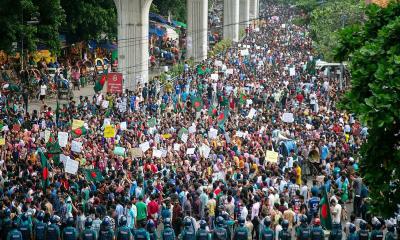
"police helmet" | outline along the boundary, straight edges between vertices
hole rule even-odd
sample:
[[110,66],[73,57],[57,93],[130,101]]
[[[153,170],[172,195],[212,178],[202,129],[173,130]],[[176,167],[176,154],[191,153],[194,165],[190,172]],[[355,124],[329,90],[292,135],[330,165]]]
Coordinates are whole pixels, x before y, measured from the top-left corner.
[[217,226],[222,227],[224,223],[224,218],[222,216],[218,216],[216,220]]
[[11,214],[11,210],[8,208],[6,208],[4,213],[5,215],[5,217],[10,217]]
[[109,227],[111,224],[109,217],[105,217],[102,222],[102,225],[106,227]]
[[125,226],[127,223],[127,218],[125,216],[121,216],[121,218],[119,220],[119,226]]
[[356,227],[352,222],[349,226],[349,229],[350,233],[354,233],[356,231]]
[[53,215],[50,220],[51,223],[56,224],[60,221],[60,217],[56,215]]
[[200,223],[200,228],[203,229],[205,229],[207,225],[207,222],[204,220],[200,220],[199,225]]
[[381,227],[381,223],[378,219],[377,221],[375,221],[373,225],[375,229],[380,229]]
[[265,222],[263,224],[267,227],[269,227],[271,225],[271,221],[270,217],[265,217],[263,222]]
[[74,224],[74,218],[72,217],[68,217],[67,220],[66,224],[68,225],[66,226],[73,226]]
[[171,219],[169,218],[165,218],[163,222],[164,223],[164,227],[168,227],[166,226],[170,227],[171,225]]
[[300,219],[301,223],[307,223],[308,221],[308,220],[307,216],[303,214]]
[[88,217],[85,221],[85,227],[90,228],[92,226],[93,220],[91,217]]
[[185,218],[184,223],[185,227],[191,227],[192,226],[192,222],[190,218]]
[[239,217],[238,222],[240,226],[244,226],[245,222],[245,218],[243,217]]
[[45,215],[44,211],[40,211],[38,212],[36,217],[38,221],[43,221],[43,220],[45,216]]
[[282,221],[282,225],[281,223],[283,229],[288,229],[289,224],[288,219],[287,221],[286,219]]
[[365,230],[367,228],[367,224],[365,220],[361,220],[360,223],[360,228],[361,230]]
[[153,220],[151,219],[150,218],[147,222],[147,226],[146,227],[148,231],[150,231],[154,230],[155,226],[155,224]]

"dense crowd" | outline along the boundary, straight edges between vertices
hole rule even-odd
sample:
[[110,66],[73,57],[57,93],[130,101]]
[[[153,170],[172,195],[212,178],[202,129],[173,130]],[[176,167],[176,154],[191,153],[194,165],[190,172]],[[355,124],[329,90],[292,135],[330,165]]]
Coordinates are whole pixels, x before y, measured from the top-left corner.
[[135,91],[119,94],[96,93],[93,98],[83,97],[55,109],[45,105],[39,111],[27,112],[21,99],[16,96],[1,96],[2,113],[2,134],[0,156],[0,181],[1,235],[3,239],[139,239],[269,239],[324,239],[328,227],[330,239],[395,239],[395,221],[382,219],[368,215],[368,189],[359,173],[359,148],[368,137],[368,129],[350,114],[335,108],[342,91],[338,88],[339,78],[329,76],[315,68],[315,54],[306,29],[292,24],[291,19],[297,14],[295,9],[269,4],[261,8],[267,21],[256,29],[252,29],[241,42],[220,55],[206,60],[197,67],[186,65],[184,73],[176,80],[171,91],[162,91],[158,84],[145,85]]

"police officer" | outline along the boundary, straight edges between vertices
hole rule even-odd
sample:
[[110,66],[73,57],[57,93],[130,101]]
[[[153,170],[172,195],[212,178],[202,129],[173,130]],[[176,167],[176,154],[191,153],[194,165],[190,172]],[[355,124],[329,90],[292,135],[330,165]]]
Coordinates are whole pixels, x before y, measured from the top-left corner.
[[7,207],[4,211],[4,218],[2,222],[2,236],[8,236],[8,234],[12,229],[12,221],[10,217],[11,213],[11,210],[8,208]]
[[85,220],[85,229],[81,232],[80,237],[81,240],[95,240],[97,239],[96,232],[92,229],[91,228],[93,223],[93,219],[89,217]]
[[19,225],[19,229],[22,234],[24,240],[25,239],[31,239],[32,233],[32,226],[30,220],[29,222],[29,217],[27,213],[23,213],[21,216],[21,221]]
[[248,238],[249,231],[248,230],[246,226],[245,228],[245,221],[244,217],[239,217],[238,221],[239,225],[235,231],[234,235],[234,239],[237,240],[247,240]]
[[288,220],[283,220],[281,226],[282,224],[282,231],[279,232],[279,240],[291,240],[291,234],[288,228],[289,224]]
[[7,240],[23,240],[23,236],[21,232],[19,231],[18,226],[18,221],[15,219],[16,220],[12,221],[11,229],[8,233],[7,238]]
[[270,228],[271,222],[271,220],[269,216],[268,216],[264,218],[263,222],[263,226],[260,232],[260,236],[259,239],[262,240],[271,240],[275,239],[274,236],[275,235],[273,230]]
[[196,233],[196,240],[210,240],[210,236],[209,233],[206,228],[207,226],[207,222],[204,220],[200,220],[199,224],[200,226],[199,230]]
[[332,231],[331,231],[329,236],[329,240],[342,240],[343,233],[342,231],[342,227],[340,223],[333,223],[332,227]]
[[39,211],[36,217],[37,221],[35,222],[33,234],[34,234],[34,239],[37,240],[45,240],[46,230],[47,232],[47,226],[43,221],[45,214],[43,211]]
[[151,219],[150,218],[147,222],[146,228],[149,233],[150,237],[150,240],[156,240],[158,239],[157,235],[154,221]]
[[60,220],[60,217],[56,215],[53,215],[50,220],[51,224],[47,227],[46,236],[46,240],[59,240],[60,238],[60,230],[58,224]]
[[368,240],[370,236],[369,231],[367,229],[367,225],[366,221],[362,220],[361,220],[359,224],[360,228],[360,229],[357,234],[358,234],[358,239],[361,240]]
[[311,236],[311,232],[310,227],[309,229],[307,222],[308,224],[308,219],[306,215],[302,215],[300,218],[300,222],[301,222],[299,227],[298,227],[296,232],[296,236],[298,240],[310,240]]
[[111,221],[109,217],[105,217],[102,222],[100,226],[99,237],[98,239],[101,240],[114,240],[114,232],[111,228]]
[[145,226],[146,223],[142,221],[142,222],[139,223],[139,228],[135,230],[134,235],[134,240],[150,240],[150,236],[148,232],[146,231]]
[[78,238],[78,233],[75,227],[74,226],[74,218],[72,217],[68,217],[66,223],[67,226],[63,229],[62,234],[62,240],[77,240]]
[[175,240],[175,233],[171,226],[171,219],[169,218],[165,218],[163,222],[164,226],[164,228],[161,233],[161,239],[164,240]]
[[236,221],[232,220],[227,212],[223,211],[222,214],[222,216],[224,220],[224,227],[226,228],[228,236],[228,240],[229,238],[230,240],[233,233],[233,229],[235,222]]
[[379,220],[376,220],[373,224],[374,229],[371,233],[371,240],[382,240],[383,238],[383,233],[381,229],[381,224]]
[[127,218],[125,216],[121,216],[121,218],[119,220],[119,227],[116,233],[116,239],[119,240],[130,240],[132,235],[132,234],[129,227],[127,227]]
[[385,240],[395,240],[396,238],[395,230],[395,226],[390,222],[386,224],[387,228],[387,232],[385,236]]
[[347,238],[347,240],[358,240],[358,234],[356,232],[356,226],[352,223],[350,223],[349,228],[349,234]]
[[320,225],[321,223],[319,218],[315,218],[314,222],[314,226],[311,230],[311,240],[324,240],[325,238],[324,233]]
[[217,225],[213,232],[212,239],[215,240],[228,240],[228,234],[226,228],[224,228],[224,218],[222,216],[218,216],[216,220],[216,225]]
[[192,225],[192,222],[190,218],[188,217],[187,216],[184,220],[184,228],[181,234],[180,239],[185,240],[190,240],[194,239],[196,235],[194,229]]

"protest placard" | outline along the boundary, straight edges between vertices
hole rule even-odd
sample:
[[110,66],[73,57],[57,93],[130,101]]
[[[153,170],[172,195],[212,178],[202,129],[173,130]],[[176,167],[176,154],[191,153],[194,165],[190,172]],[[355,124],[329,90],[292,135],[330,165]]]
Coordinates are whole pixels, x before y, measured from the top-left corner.
[[139,145],[139,147],[142,151],[144,154],[150,147],[150,145],[148,141],[145,142]]
[[79,162],[71,159],[69,158],[68,158],[65,164],[65,169],[64,169],[66,173],[74,174],[74,176],[77,172],[79,168]]
[[132,157],[137,158],[142,157],[142,155],[143,153],[141,148],[133,148],[132,147],[131,152]]
[[115,135],[115,130],[114,126],[110,125],[106,125],[104,129],[104,137],[107,138],[113,138]]
[[80,153],[82,150],[82,142],[80,142],[73,140],[71,144],[71,151],[78,153]]
[[265,162],[277,163],[279,154],[277,153],[279,152],[271,151],[267,150],[265,160],[267,161]]
[[72,126],[72,130],[74,130],[78,128],[82,128],[80,127],[84,126],[84,122],[83,120],[73,119]]
[[293,113],[284,113],[282,116],[282,121],[287,123],[291,123],[294,122],[294,118]]
[[66,132],[58,132],[58,139],[60,147],[66,147],[68,142],[68,133]]

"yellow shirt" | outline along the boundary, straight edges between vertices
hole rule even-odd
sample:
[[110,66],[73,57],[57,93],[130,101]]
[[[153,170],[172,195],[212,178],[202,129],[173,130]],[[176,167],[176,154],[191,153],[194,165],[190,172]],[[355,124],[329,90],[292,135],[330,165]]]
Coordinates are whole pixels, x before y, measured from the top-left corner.
[[207,204],[207,205],[209,212],[209,216],[215,216],[216,200],[214,199],[210,199]]
[[301,177],[302,171],[300,167],[301,166],[297,166],[296,170],[295,168],[296,174],[296,184],[300,186],[302,185],[302,179]]

